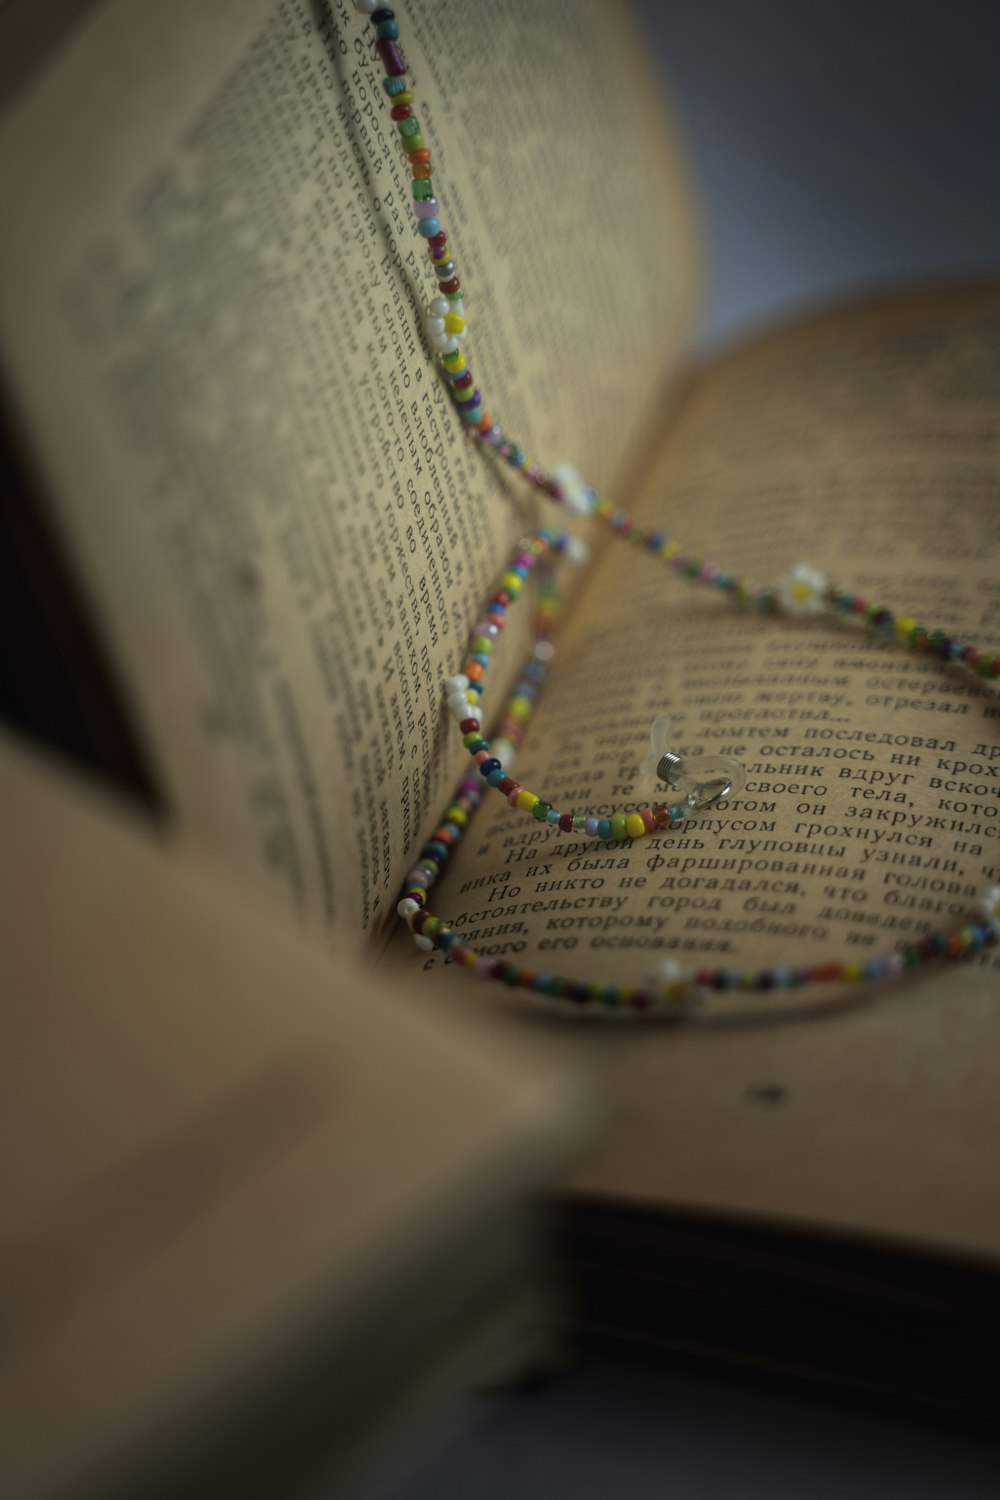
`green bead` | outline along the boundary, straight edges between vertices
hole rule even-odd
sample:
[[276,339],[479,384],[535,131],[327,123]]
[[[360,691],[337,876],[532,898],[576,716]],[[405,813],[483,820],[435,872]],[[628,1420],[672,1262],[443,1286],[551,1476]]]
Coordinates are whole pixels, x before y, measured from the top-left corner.
[[532,817],[541,822],[546,822],[548,813],[551,808],[551,804],[543,800],[539,800],[532,810]]
[[[404,137],[411,137],[420,133],[420,129],[419,121],[416,116],[411,115],[406,118],[396,122],[400,135]],[[411,147],[408,149],[415,149]]]
[[620,841],[626,839],[626,816],[620,812],[612,815],[610,820],[611,824],[611,835],[612,839]]
[[425,201],[434,196],[433,187],[431,179],[412,179],[411,183],[413,198],[418,201]]
[[[415,134],[406,135],[404,142],[403,140],[404,150],[408,153],[425,149],[425,141],[422,135],[419,131]],[[405,124],[410,122],[400,122]]]
[[476,652],[488,655],[492,653],[494,642],[488,637],[478,637],[473,640],[471,649]]

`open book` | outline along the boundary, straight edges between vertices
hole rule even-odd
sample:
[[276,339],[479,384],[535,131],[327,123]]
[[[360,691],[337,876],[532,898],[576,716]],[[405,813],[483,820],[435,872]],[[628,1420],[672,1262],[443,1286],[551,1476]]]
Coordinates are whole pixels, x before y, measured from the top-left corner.
[[[67,669],[61,698],[92,759],[139,789],[176,839],[207,847],[257,879],[337,953],[364,952],[420,1003],[495,1010],[499,1026],[525,1028],[530,1006],[482,988],[393,932],[400,883],[468,760],[443,709],[443,685],[514,542],[539,516],[535,500],[465,440],[421,332],[431,286],[369,36],[351,8],[299,0],[111,0],[65,22],[54,50],[5,55],[7,101],[0,139],[0,344],[23,555],[60,563],[77,592],[29,623]],[[501,0],[487,8],[426,1],[407,10],[405,47],[464,284],[477,377],[506,430],[548,463],[569,459],[586,480],[704,556],[768,582],[803,560],[903,612],[984,646],[1000,642],[1000,292],[989,286],[885,298],[778,331],[698,370],[688,360],[700,272],[697,228],[682,168],[628,11],[604,0]],[[640,974],[659,956],[744,967],[870,955],[958,919],[998,874],[1000,703],[994,686],[851,629],[759,619],[693,588],[645,555],[594,534],[594,563],[570,597],[553,668],[517,769],[521,782],[581,811],[656,799],[636,778],[654,716],[669,711],[678,751],[734,754],[748,768],[746,790],[673,835],[585,848],[488,798],[434,902],[479,948],[595,978]],[[726,996],[687,1029],[536,1025],[537,1045],[586,1058],[609,1093],[610,1129],[569,1187],[577,1195],[877,1236],[992,1259],[1000,1252],[1000,1198],[996,1191],[1000,959],[995,953],[888,988],[814,997]],[[527,608],[497,654],[487,717],[519,670]],[[25,721],[39,675],[11,643]]]

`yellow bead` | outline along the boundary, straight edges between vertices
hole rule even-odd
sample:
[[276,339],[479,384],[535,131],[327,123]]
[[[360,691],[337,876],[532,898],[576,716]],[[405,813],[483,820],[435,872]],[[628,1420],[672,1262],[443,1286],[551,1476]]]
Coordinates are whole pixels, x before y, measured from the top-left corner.
[[844,964],[842,968],[842,976],[845,981],[853,983],[861,981],[862,975],[862,967],[859,963],[853,962]]
[[522,580],[517,574],[511,573],[506,573],[501,577],[500,584],[502,589],[512,596],[516,596],[520,593],[522,585]]
[[462,809],[456,806],[448,809],[445,816],[447,820],[456,824],[456,826],[462,827],[466,826],[468,819],[466,812]]
[[895,630],[896,634],[902,637],[908,637],[917,624],[917,620],[910,618],[898,617],[895,622]]
[[529,717],[531,710],[531,704],[529,700],[517,697],[511,700],[508,705],[508,711],[509,715],[517,720],[522,721]]
[[415,92],[412,90],[405,90],[400,93],[392,96],[392,105],[403,105],[412,104],[415,99]]
[[528,791],[522,791],[518,796],[516,805],[520,809],[530,812],[537,804],[539,800],[538,796]]
[[673,541],[667,541],[659,550],[659,556],[666,559],[671,559],[680,553],[680,543]]
[[626,817],[626,831],[629,837],[634,839],[644,835],[646,830],[644,822],[641,816],[635,812]]
[[465,328],[466,325],[464,317],[456,313],[449,313],[445,315],[444,324],[446,333],[453,334],[461,333]]

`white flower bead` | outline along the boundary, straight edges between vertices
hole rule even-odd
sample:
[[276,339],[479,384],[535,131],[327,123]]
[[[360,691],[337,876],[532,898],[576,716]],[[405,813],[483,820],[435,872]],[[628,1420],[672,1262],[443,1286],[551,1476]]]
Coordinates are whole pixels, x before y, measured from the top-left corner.
[[644,976],[644,984],[669,1013],[679,1015],[688,1014],[704,1000],[703,990],[693,982],[689,972],[685,970],[673,959],[666,959]]
[[400,917],[407,921],[419,911],[420,907],[418,903],[411,897],[405,897],[397,905],[397,912]]
[[568,540],[566,550],[569,560],[576,565],[581,566],[589,562],[591,553],[588,544],[580,538],[571,535]]
[[501,736],[490,742],[490,755],[498,760],[505,771],[510,772],[516,760],[517,751],[515,746],[511,740]]
[[788,614],[803,616],[817,614],[826,609],[826,593],[830,583],[827,577],[807,564],[800,563],[795,566],[789,574],[778,580],[777,587],[778,598],[782,608]]
[[422,934],[413,934],[413,941],[419,949],[423,951],[433,951],[434,947],[433,941]]
[[987,891],[977,902],[977,908],[979,913],[992,928],[997,937],[1000,938],[1000,886],[995,886]]
[[552,476],[557,482],[568,510],[577,515],[587,515],[591,513],[596,493],[584,483],[577,471],[568,463],[562,462],[553,467]]
[[472,707],[466,695],[456,695],[448,698],[448,709],[459,723],[468,718],[473,711]]
[[555,653],[555,648],[554,643],[548,640],[537,641],[534,647],[534,654],[537,659],[545,663],[549,663],[552,659]]
[[459,673],[448,678],[445,685],[447,694],[458,691],[466,692],[469,687],[469,679],[465,674]]
[[440,296],[432,299],[426,310],[425,321],[429,342],[436,351],[443,354],[453,353],[457,350],[459,342],[465,339],[466,331],[464,327],[457,331],[448,331],[445,320],[451,314],[456,314],[460,317],[464,317],[464,309],[460,305],[452,303]]
[[383,0],[354,0],[354,7],[360,14],[368,16],[372,14],[383,2]]

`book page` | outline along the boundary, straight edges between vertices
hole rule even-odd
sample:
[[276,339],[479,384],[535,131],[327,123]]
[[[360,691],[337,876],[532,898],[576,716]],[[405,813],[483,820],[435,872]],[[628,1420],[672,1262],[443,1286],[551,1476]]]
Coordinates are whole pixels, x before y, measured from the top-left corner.
[[[961,922],[1000,871],[1000,694],[963,668],[902,651],[847,622],[777,619],[744,612],[629,547],[608,554],[572,615],[516,768],[517,780],[562,810],[604,815],[662,799],[636,778],[655,714],[669,712],[676,752],[734,754],[747,768],[746,790],[674,832],[621,845],[579,843],[514,812],[492,793],[431,905],[482,952],[571,977],[636,983],[659,960],[736,970],[866,958]],[[698,555],[762,581],[775,581],[800,561],[929,626],[995,650],[1000,646],[1000,409],[1000,292],[975,290],[892,300],[823,317],[761,340],[715,365],[693,384],[639,508]],[[609,1080],[615,1117],[603,1148],[573,1180],[577,1190],[848,1222],[1000,1250],[1000,1221],[983,1194],[999,1120],[992,1066],[1000,1041],[1000,953],[994,948],[961,966],[939,967],[895,987],[715,994],[701,1022],[683,1029],[564,1026],[559,1045],[584,1054]],[[424,973],[443,1003],[540,1009],[470,980],[439,955],[405,954],[405,934],[393,957]],[[665,1148],[678,1136],[700,1144],[692,1155]]]
[[[255,871],[306,920],[342,934],[378,930],[409,856],[461,761],[440,723],[441,683],[460,661],[477,603],[530,514],[523,494],[466,441],[423,342],[423,304],[437,290],[411,218],[409,177],[390,122],[371,31],[343,0],[329,7],[302,0],[189,0],[166,7],[149,0],[112,0],[91,17],[16,108],[0,136],[0,184],[6,208],[0,275],[1,357],[17,409],[181,834]],[[690,315],[694,263],[685,190],[622,6],[507,0],[486,10],[437,2],[406,15],[405,48],[475,335],[474,370],[520,443],[556,459],[566,444],[591,481],[608,487],[634,469]],[[604,170],[600,156],[627,143],[627,170]],[[511,640],[499,671],[510,673],[516,648]]]

